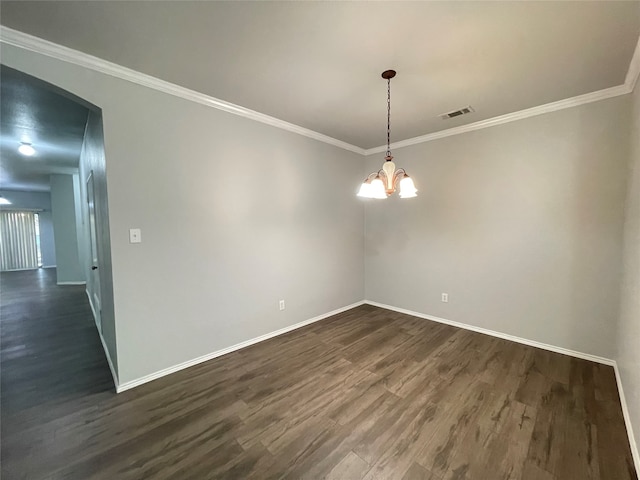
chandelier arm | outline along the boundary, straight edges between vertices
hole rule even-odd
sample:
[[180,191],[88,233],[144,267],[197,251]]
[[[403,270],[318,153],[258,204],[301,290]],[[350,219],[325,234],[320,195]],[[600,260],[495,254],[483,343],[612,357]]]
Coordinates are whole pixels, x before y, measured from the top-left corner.
[[365,177],[365,182],[369,181],[377,177],[379,173],[380,172],[373,172],[369,174],[368,174],[366,178]]
[[406,174],[406,170],[403,168],[399,168],[395,170],[395,174],[393,175]]

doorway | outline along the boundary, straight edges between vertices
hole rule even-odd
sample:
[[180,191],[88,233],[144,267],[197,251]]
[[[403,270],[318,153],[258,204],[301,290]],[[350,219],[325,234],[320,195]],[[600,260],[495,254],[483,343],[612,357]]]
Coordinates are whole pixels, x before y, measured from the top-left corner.
[[[10,286],[3,300],[5,308],[0,314],[1,325],[12,327],[0,329],[3,345],[14,341],[33,347],[14,351],[2,349],[2,370],[11,369],[17,376],[34,356],[50,359],[38,368],[69,357],[85,359],[91,357],[85,349],[98,347],[98,356],[104,359],[112,389],[117,383],[117,354],[114,317],[106,169],[101,109],[67,91],[6,66],[0,65],[1,108],[3,113],[0,125],[0,153],[3,157],[0,188],[3,204],[0,210],[1,278],[3,286]],[[82,338],[49,348],[39,336],[37,328],[27,328],[32,323],[54,331],[59,338],[73,338],[73,332],[84,332]],[[14,311],[37,312],[47,318],[9,318]],[[14,328],[22,330],[21,337],[11,337]],[[15,272],[35,268],[37,272]],[[75,305],[71,311],[61,305]],[[30,403],[23,398],[17,405]],[[97,378],[103,378],[102,373],[94,372]],[[30,307],[23,302],[34,302]],[[51,305],[49,311],[43,303]]]

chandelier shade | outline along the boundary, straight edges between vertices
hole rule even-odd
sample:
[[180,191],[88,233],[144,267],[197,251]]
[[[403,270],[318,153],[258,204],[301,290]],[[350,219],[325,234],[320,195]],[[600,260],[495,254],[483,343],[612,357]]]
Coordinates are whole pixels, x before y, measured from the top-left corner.
[[385,162],[379,171],[370,173],[362,184],[356,196],[367,198],[383,199],[394,193],[399,186],[400,190],[399,195],[402,198],[411,198],[417,196],[417,190],[412,180],[403,168],[396,169],[390,149],[390,81],[397,73],[393,70],[388,70],[382,73],[382,78],[387,79],[387,146]]
[[400,191],[399,196],[402,198],[411,198],[417,196],[417,189],[416,189],[412,179],[408,175],[404,175],[406,176],[400,181]]

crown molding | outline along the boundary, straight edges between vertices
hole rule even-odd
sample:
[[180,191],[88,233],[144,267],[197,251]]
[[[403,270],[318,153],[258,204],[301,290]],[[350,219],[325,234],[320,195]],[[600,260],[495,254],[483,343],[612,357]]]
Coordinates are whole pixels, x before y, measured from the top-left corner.
[[[391,144],[390,148],[400,148],[481,129],[511,122],[543,114],[602,100],[633,92],[640,75],[640,36],[626,74],[624,84],[550,103],[480,121],[404,140]],[[387,151],[387,147],[385,145],[364,150],[366,156]]]
[[634,54],[630,63],[629,68],[627,74],[625,78],[625,85],[629,87],[630,91],[633,91],[637,83],[638,79],[640,75],[640,37],[635,49]]
[[0,42],[27,50],[86,68],[165,93],[239,116],[247,118],[278,128],[310,138],[356,153],[363,155],[366,151],[362,148],[317,132],[279,119],[187,88],[154,77],[76,50],[3,26],[0,29]]
[[[530,108],[472,123],[396,142],[391,144],[391,148],[400,148],[477,130],[507,123],[589,103],[626,94],[632,91],[628,85],[617,86],[558,101]],[[365,150],[365,155],[369,155],[377,153],[385,152],[387,147],[385,145]]]
[[[0,43],[11,45],[83,67],[168,94],[263,123],[335,146],[365,156],[386,152],[386,145],[365,149],[317,132],[276,118],[151,76],[105,60],[1,25],[0,30]],[[427,134],[392,143],[391,147],[395,149],[469,132],[606,99],[630,93],[634,90],[640,75],[640,37],[625,78],[624,84],[499,116],[472,123]]]

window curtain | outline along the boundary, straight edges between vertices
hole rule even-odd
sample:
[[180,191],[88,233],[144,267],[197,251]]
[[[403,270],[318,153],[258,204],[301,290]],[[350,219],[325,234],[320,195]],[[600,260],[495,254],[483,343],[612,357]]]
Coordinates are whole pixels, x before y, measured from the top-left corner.
[[32,269],[38,268],[36,236],[36,221],[34,212],[6,211],[0,211],[0,270],[5,271],[11,270]]

